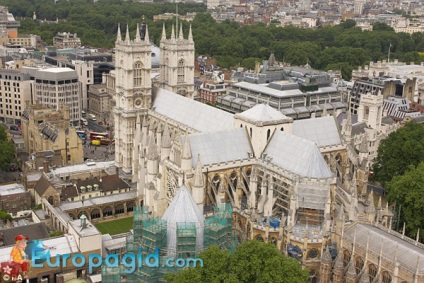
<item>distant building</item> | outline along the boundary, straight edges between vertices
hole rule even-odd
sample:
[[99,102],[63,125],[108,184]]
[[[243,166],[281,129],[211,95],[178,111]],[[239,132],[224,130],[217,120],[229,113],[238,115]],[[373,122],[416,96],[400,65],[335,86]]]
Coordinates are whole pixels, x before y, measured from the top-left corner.
[[199,87],[198,91],[198,95],[199,99],[202,103],[208,103],[212,105],[216,104],[216,98],[220,96],[225,95],[227,90],[228,84],[222,83],[221,84],[214,82],[205,82]]
[[67,105],[69,108],[69,118],[73,125],[79,125],[81,116],[82,101],[81,96],[81,83],[78,79],[78,75],[76,71],[70,68],[50,68],[42,69],[23,67],[22,72],[30,74],[34,81],[33,82],[32,92],[33,101],[39,101],[42,105],[50,107],[58,108],[60,104]]
[[31,101],[31,87],[30,76],[27,74],[23,74],[15,70],[0,69],[0,121],[9,124],[21,124],[21,116],[25,108]]
[[31,154],[42,151],[49,151],[59,150],[61,159],[63,165],[79,163],[83,163],[83,153],[82,140],[77,136],[75,128],[70,126],[69,108],[65,106],[56,108],[51,108],[43,106],[40,104],[36,104],[28,107],[23,113],[22,134],[27,152]]
[[89,102],[89,109],[90,113],[94,114],[97,116],[102,118],[102,122],[105,118],[106,119],[108,120],[113,118],[110,115],[110,97],[108,93],[107,94],[107,89],[105,84],[98,84],[96,85],[91,85],[88,92]]
[[76,48],[81,46],[81,42],[80,38],[78,38],[76,33],[74,34],[68,32],[68,33],[65,32],[61,33],[59,32],[53,39],[53,45],[59,49],[68,48]]

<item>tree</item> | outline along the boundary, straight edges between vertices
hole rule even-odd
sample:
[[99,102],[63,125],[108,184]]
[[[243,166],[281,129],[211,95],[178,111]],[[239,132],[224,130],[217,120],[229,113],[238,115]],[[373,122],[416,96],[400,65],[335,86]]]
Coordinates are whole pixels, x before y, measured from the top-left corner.
[[174,274],[168,274],[165,278],[168,282],[177,283],[199,282],[230,283],[280,282],[295,283],[307,282],[309,277],[309,272],[302,269],[301,265],[294,259],[286,257],[272,244],[255,241],[248,241],[238,246],[233,254],[212,245],[198,256],[203,259],[204,265],[203,267],[190,268]]
[[5,126],[7,125],[1,124],[0,127],[0,141],[4,141],[7,140],[7,132]]
[[[424,125],[412,122],[408,122],[403,127],[392,133],[380,143],[376,160],[373,166],[374,175],[371,180],[379,182],[384,186],[395,176],[403,175],[410,165],[416,166],[420,163],[424,161]],[[387,188],[388,193],[390,193],[390,188]]]
[[373,31],[393,31],[394,33],[394,29],[388,25],[384,23],[378,22],[377,22],[373,24]]
[[0,153],[1,151],[0,158],[0,168],[4,170],[9,170],[10,164],[14,162],[15,158],[15,147],[13,143],[9,141],[5,140],[0,140]]
[[[411,237],[415,238],[418,230],[424,227],[424,213],[423,215],[424,207],[424,161],[417,165],[419,166],[410,165],[407,170],[403,175],[393,177],[391,181],[387,183],[388,199],[391,203],[395,202],[397,207],[400,207],[401,217],[398,221],[405,223],[406,229],[406,234]],[[424,233],[421,233],[421,239],[424,239]]]

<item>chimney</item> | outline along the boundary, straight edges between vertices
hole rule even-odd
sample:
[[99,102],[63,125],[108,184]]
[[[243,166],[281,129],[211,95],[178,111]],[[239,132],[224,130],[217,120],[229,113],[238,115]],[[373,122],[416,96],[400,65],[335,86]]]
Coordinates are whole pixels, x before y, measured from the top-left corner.
[[47,160],[44,160],[43,165],[43,170],[45,173],[49,173],[49,165]]
[[87,216],[86,218],[85,214],[82,214],[80,218],[80,222],[81,230],[85,228],[86,226],[86,222]]

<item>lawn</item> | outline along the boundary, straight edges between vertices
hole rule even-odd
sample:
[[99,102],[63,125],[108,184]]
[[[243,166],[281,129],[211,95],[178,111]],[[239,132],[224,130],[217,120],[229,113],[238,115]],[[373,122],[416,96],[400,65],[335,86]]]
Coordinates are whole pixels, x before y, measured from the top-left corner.
[[116,220],[109,221],[96,224],[95,225],[98,230],[103,234],[108,234],[113,235],[122,233],[129,232],[129,230],[133,228],[133,217],[127,217],[129,218],[124,218]]

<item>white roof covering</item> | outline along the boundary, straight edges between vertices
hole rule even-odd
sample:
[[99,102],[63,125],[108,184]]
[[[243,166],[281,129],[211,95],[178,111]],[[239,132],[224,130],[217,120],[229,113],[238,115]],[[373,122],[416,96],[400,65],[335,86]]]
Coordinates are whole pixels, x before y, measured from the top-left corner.
[[196,227],[196,252],[200,252],[203,248],[204,230],[204,218],[196,203],[188,189],[185,185],[182,185],[162,217],[162,219],[167,221],[167,244],[168,256],[176,256],[177,238],[177,227],[179,223],[195,223]]
[[304,177],[317,178],[328,178],[332,177],[332,173],[329,168],[316,145],[310,141],[278,130],[273,136],[266,148],[264,152],[267,156],[272,158],[270,162],[290,172]]
[[342,143],[340,137],[338,129],[334,118],[329,116],[330,117],[325,117],[315,118],[300,120],[295,120],[293,123],[293,134],[297,136],[311,141],[315,143],[320,147],[324,147],[328,146],[339,145]]
[[415,272],[417,267],[417,261],[419,257],[418,274],[424,274],[424,248],[416,246],[404,240],[382,230],[377,227],[369,225],[357,223],[351,228],[344,232],[345,237],[353,241],[356,232],[356,244],[366,249],[368,237],[369,234],[369,249],[378,255],[380,253],[380,249],[382,246],[382,257],[390,259],[394,259],[397,253],[397,260],[400,265],[400,270],[407,268],[413,272]]
[[154,111],[200,132],[210,132],[233,128],[233,115],[224,111],[182,96],[164,89],[159,89],[154,102]]
[[3,185],[0,186],[0,195],[3,196],[14,194],[23,193],[25,193],[25,189],[22,184],[14,183],[11,184]]
[[[51,248],[50,251],[50,257],[54,257],[58,254],[62,255],[65,254],[77,253],[79,250],[76,241],[72,235],[67,234],[62,237],[60,237],[43,240],[44,245]],[[14,245],[6,247],[0,249],[0,262],[4,262],[10,260],[10,253]]]
[[98,170],[96,171],[104,170],[111,167],[115,166],[115,161],[109,161],[105,162],[91,162],[89,167],[86,163],[67,166],[54,169],[52,171],[53,174],[59,176],[66,176],[80,172],[83,172],[93,170]]
[[282,113],[277,110],[266,104],[258,104],[252,108],[241,113],[235,115],[238,119],[238,117],[247,119],[251,121],[260,122],[274,122],[272,121],[278,122],[282,120],[291,120],[293,119],[289,118]]
[[325,205],[327,201],[328,191],[328,187],[320,187],[316,185],[299,184],[297,188],[297,199],[299,207],[306,208],[321,210],[325,210]]
[[60,204],[60,208],[63,212],[64,211],[70,210],[78,208],[89,207],[97,205],[99,205],[111,203],[122,201],[135,199],[136,197],[136,191],[134,190],[132,191],[110,195],[93,198],[87,199],[82,202],[82,201],[67,202],[62,202],[61,206]]
[[[193,134],[189,136],[190,144],[192,155],[192,166],[195,167],[197,161],[198,155],[200,155],[201,165],[207,165],[231,161],[248,159],[249,157],[248,153],[254,153],[250,143],[248,134],[244,128],[232,128],[234,129],[223,131],[204,134]],[[182,144],[184,144],[184,137],[182,137]]]
[[234,87],[238,87],[246,89],[253,91],[271,96],[280,98],[285,97],[298,96],[302,96],[304,95],[301,90],[297,89],[289,90],[282,90],[282,91],[267,87],[266,85],[263,85],[245,82],[240,82],[235,84],[234,83]]

